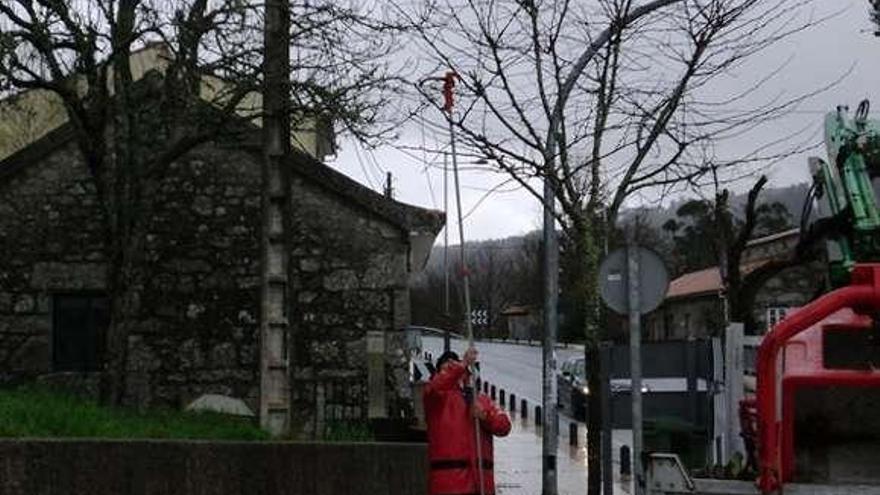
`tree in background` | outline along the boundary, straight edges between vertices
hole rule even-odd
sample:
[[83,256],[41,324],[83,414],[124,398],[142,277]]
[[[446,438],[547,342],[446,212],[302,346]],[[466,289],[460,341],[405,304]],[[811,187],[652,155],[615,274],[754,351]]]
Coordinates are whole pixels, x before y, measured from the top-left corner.
[[[110,317],[102,398],[108,403],[119,403],[124,393],[128,335],[139,308],[144,283],[146,224],[152,212],[154,195],[171,163],[197,146],[230,131],[229,123],[259,118],[261,111],[253,96],[262,86],[262,7],[238,0],[174,0],[166,3],[141,0],[5,0],[0,3],[0,91],[40,90],[52,95],[63,109],[74,131],[79,151],[94,185],[101,214],[105,253],[109,265],[108,286]],[[365,139],[374,138],[394,80],[387,72],[386,57],[394,49],[396,27],[370,12],[329,1],[290,2],[292,53],[290,80],[291,118],[295,127],[316,116],[325,116],[344,129]],[[150,72],[141,80],[132,64],[132,53],[153,43],[160,43],[167,56],[161,70]]]
[[[473,309],[487,311],[488,320],[485,325],[475,327],[475,333],[479,336],[506,336],[506,328],[500,314],[509,306],[530,306],[538,308],[541,302],[540,235],[536,232],[520,237],[514,237],[496,241],[470,242],[466,244]],[[464,308],[462,282],[457,263],[451,263],[449,268],[450,298],[450,313],[445,315],[444,293],[445,289],[442,248],[435,248],[429,259],[429,265],[418,275],[411,292],[414,324],[461,331],[461,315]],[[449,246],[450,253],[457,252],[458,246]]]
[[870,14],[871,21],[875,24],[875,36],[880,36],[880,0],[868,0],[871,7]]
[[[710,171],[759,163],[792,151],[768,149],[745,157],[721,157],[715,151],[717,141],[758,130],[795,106],[798,97],[744,109],[741,101],[771,79],[760,74],[735,93],[719,97],[712,86],[722,77],[733,74],[750,57],[811,23],[798,17],[805,0],[656,0],[639,5],[629,0],[600,0],[587,6],[564,0],[443,1],[431,3],[414,18],[432,21],[420,31],[422,48],[436,61],[436,71],[452,69],[461,77],[460,100],[450,120],[467,151],[485,159],[493,171],[505,173],[537,198],[543,198],[535,178],[550,180],[560,208],[556,216],[575,262],[567,268],[579,274],[572,290],[580,312],[589,365],[590,388],[599,390],[597,348],[602,337],[596,277],[607,225],[614,225],[625,202],[649,190],[658,195],[701,185]],[[591,396],[588,430],[589,494],[600,493],[599,435],[601,418],[597,393]],[[443,110],[436,91],[422,87],[426,102],[438,111],[425,120],[442,134],[447,124],[435,118]]]
[[744,323],[747,333],[754,334],[758,331],[753,312],[756,296],[766,282],[783,271],[818,259],[820,252],[816,247],[824,235],[822,228],[809,228],[799,233],[798,243],[790,252],[764,260],[753,266],[745,266],[744,257],[750,240],[782,232],[794,228],[794,218],[781,202],[758,202],[767,180],[763,175],[749,191],[746,202],[740,211],[731,204],[729,190],[718,191],[713,200],[697,199],[686,202],[676,212],[677,219],[672,219],[663,224],[663,229],[672,239],[671,259],[676,275],[711,267],[720,267],[726,294],[728,321]]

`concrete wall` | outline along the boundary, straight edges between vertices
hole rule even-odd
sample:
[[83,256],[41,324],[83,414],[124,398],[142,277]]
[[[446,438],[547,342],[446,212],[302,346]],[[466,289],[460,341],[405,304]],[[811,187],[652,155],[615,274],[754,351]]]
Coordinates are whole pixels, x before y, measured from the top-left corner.
[[425,444],[317,444],[166,441],[36,440],[0,440],[0,495],[30,495],[37,494],[70,495],[229,495],[251,494],[272,495],[338,495],[359,494],[382,495],[419,495],[427,493],[427,453]]

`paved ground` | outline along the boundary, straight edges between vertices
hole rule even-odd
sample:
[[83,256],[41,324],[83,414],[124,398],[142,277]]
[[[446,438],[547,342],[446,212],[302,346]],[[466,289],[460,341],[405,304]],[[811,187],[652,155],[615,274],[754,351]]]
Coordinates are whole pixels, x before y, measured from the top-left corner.
[[[495,439],[495,472],[498,495],[536,495],[541,493],[542,483],[542,445],[541,428],[534,426],[531,419],[524,421],[518,418],[513,418],[513,429],[508,437]],[[586,495],[587,468],[584,443],[580,442],[579,448],[570,447],[568,443],[568,423],[561,421],[560,428],[564,432],[560,435],[557,458],[559,495]],[[619,461],[615,455],[614,462],[615,480],[613,493],[624,495],[631,493],[631,483],[619,479]],[[615,430],[613,438],[616,453],[622,443],[628,443],[628,430]],[[586,435],[583,425],[579,425],[579,434],[582,440]]]

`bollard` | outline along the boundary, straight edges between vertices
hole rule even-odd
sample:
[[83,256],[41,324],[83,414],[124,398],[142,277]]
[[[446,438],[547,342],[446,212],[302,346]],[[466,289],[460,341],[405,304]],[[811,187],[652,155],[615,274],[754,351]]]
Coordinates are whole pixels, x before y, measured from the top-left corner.
[[577,422],[571,422],[569,425],[569,444],[573,447],[577,447],[578,443],[578,426]]
[[489,383],[487,382],[483,382],[483,393],[487,394],[488,392]]
[[477,378],[475,384],[477,392],[478,391],[480,390],[482,381],[480,378]]
[[505,390],[500,388],[499,393],[499,404],[501,408],[505,407],[506,403],[505,398]]
[[509,408],[511,412],[515,412],[516,410],[516,398],[515,394],[511,393],[510,395],[510,399]]
[[491,385],[490,390],[490,396],[493,401],[496,400],[496,387],[495,385]]
[[527,413],[527,402],[524,398],[521,401],[521,415],[522,419],[527,419],[528,414]]
[[535,406],[535,422],[536,426],[540,426],[543,422],[541,406]]
[[620,474],[623,476],[629,476],[632,474],[631,463],[630,447],[626,445],[622,445],[620,448]]

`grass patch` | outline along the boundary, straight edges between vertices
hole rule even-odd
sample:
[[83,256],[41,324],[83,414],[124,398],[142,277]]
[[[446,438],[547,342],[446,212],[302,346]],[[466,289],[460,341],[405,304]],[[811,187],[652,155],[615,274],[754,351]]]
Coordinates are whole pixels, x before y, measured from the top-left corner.
[[228,440],[267,440],[270,436],[247,419],[206,412],[184,412],[168,409],[157,409],[140,412],[131,410],[102,407],[92,401],[42,388],[23,387],[9,390],[0,390],[0,437],[44,437],[49,438],[66,437],[136,439],[205,439]]
[[332,421],[326,425],[324,434],[322,440],[328,442],[369,442],[375,440],[372,431],[366,422],[354,421]]

